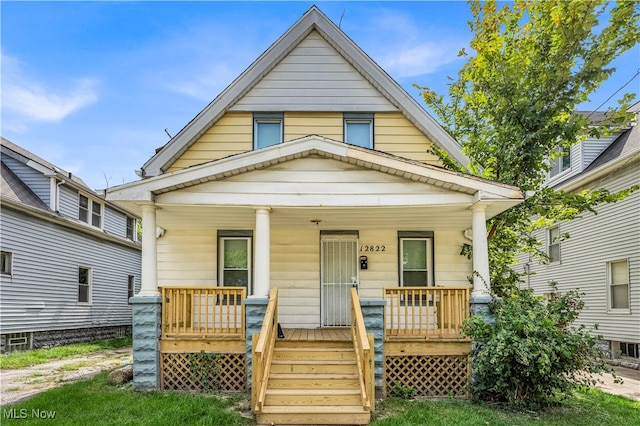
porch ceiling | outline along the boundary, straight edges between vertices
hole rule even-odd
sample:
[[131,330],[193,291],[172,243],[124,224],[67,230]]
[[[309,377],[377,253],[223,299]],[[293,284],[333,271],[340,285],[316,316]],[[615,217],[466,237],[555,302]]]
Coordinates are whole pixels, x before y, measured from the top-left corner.
[[[316,228],[312,220],[320,220],[317,228],[326,230],[386,228],[423,229],[431,230],[436,229],[463,230],[471,228],[471,210],[460,205],[452,206],[353,208],[273,208],[271,212],[271,227],[308,228]],[[248,207],[192,206],[159,204],[157,212],[157,225],[168,230],[175,229],[252,229],[255,225],[255,209]]]

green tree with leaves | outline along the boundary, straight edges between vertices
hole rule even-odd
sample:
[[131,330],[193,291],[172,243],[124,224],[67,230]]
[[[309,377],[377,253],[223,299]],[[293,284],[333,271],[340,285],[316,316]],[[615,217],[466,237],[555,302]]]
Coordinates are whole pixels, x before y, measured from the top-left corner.
[[[470,44],[472,52],[460,51],[468,60],[449,85],[449,96],[440,95],[426,87],[420,87],[426,104],[434,111],[443,125],[462,145],[464,153],[472,160],[464,171],[518,187],[530,194],[524,203],[492,219],[488,224],[492,292],[504,297],[516,288],[522,277],[511,268],[517,253],[514,246],[539,258],[545,257],[531,231],[555,222],[573,219],[585,211],[595,212],[596,205],[623,199],[638,187],[615,193],[600,189],[573,194],[553,190],[545,185],[545,179],[551,167],[550,159],[561,155],[562,151],[589,136],[597,136],[617,130],[632,118],[626,112],[634,96],[625,94],[619,101],[619,107],[608,111],[606,120],[594,126],[586,116],[575,113],[575,106],[588,100],[590,95],[615,71],[609,64],[620,55],[638,43],[640,35],[640,2],[620,0],[615,4],[602,0],[546,1],[517,0],[498,7],[495,1],[470,0],[473,19],[469,24],[474,36]],[[446,166],[457,167],[445,153],[436,149]],[[466,247],[463,252],[470,255],[470,247]],[[608,22],[602,22],[608,14]]]

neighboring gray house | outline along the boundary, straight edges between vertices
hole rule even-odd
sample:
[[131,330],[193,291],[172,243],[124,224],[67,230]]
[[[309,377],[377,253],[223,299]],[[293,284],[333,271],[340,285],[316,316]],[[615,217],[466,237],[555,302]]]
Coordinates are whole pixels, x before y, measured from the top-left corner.
[[[555,225],[539,232],[538,238],[545,243],[550,260],[548,264],[542,264],[524,259],[519,267],[529,267],[532,274],[528,283],[539,295],[551,292],[548,282],[555,281],[561,293],[577,288],[584,293],[585,307],[577,322],[587,325],[599,324],[598,334],[602,335],[614,358],[621,358],[640,364],[640,191],[636,191],[623,201],[596,207],[597,215],[587,212],[581,218]],[[576,193],[586,189],[607,188],[611,193],[640,184],[640,127],[634,123],[625,130],[610,136],[597,139],[588,139],[572,147],[569,156],[557,158],[548,183],[556,189]],[[640,107],[639,102],[630,109],[637,117]],[[589,119],[598,120],[601,113],[582,113],[590,115]],[[564,234],[570,234],[567,240],[555,239]]]
[[130,332],[132,319],[131,307],[127,301],[140,287],[141,252],[136,230],[137,217],[102,198],[81,180],[3,138],[1,142],[1,174],[0,247],[1,251],[0,298],[0,339],[2,352],[125,336]]

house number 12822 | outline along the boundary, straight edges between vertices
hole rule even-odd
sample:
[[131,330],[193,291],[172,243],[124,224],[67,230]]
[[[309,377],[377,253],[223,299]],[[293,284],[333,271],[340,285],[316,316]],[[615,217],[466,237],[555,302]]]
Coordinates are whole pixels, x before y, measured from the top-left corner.
[[362,245],[360,248],[360,252],[382,252],[386,251],[386,246],[382,245]]

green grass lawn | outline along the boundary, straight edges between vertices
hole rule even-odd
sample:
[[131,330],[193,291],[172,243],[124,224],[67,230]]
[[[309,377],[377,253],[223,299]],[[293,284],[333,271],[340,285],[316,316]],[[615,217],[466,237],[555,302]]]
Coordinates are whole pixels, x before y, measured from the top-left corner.
[[130,346],[132,341],[130,337],[122,338],[90,343],[68,345],[44,349],[39,349],[9,354],[0,355],[0,368],[5,369],[18,369],[48,362],[53,360],[109,349],[113,349]]
[[[107,373],[103,373],[90,380],[70,384],[40,394],[25,402],[3,408],[1,424],[7,424],[116,425],[255,425],[250,415],[248,395],[194,395],[172,392],[134,392],[130,385],[117,387],[107,383]],[[611,424],[632,425],[637,423],[640,416],[640,402],[607,394],[597,390],[578,391],[564,406],[551,409],[542,413],[527,412],[521,413],[504,410],[494,406],[473,404],[467,401],[453,400],[407,400],[389,399],[379,404],[373,417],[372,426],[410,425],[511,425],[590,425],[599,426]],[[36,419],[38,413],[43,416],[55,414],[53,419]],[[13,417],[25,417],[25,419],[9,418]]]

